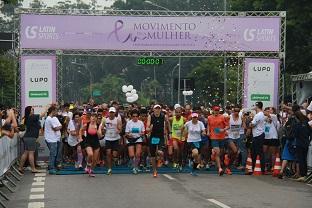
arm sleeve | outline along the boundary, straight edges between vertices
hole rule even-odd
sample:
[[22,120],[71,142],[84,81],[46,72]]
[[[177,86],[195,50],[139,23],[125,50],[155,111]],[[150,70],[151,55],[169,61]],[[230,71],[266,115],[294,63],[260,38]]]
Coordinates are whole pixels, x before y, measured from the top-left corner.
[[130,127],[129,122],[127,122],[125,130],[125,133],[129,133],[130,131]]
[[62,126],[61,125],[59,121],[55,116],[51,121],[52,127],[54,128]]

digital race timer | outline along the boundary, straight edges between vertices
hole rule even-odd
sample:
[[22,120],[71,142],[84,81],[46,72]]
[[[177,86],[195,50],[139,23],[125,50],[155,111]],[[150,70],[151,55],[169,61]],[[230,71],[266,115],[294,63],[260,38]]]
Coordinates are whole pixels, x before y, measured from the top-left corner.
[[137,63],[139,65],[159,65],[164,64],[164,60],[162,58],[146,57],[140,57],[142,58],[138,58]]

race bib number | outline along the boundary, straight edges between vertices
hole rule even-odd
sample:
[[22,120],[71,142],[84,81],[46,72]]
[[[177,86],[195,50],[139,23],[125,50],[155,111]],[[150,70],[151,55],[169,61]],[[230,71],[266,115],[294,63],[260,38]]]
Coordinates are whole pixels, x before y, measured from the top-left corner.
[[152,137],[151,142],[152,144],[157,145],[160,143],[160,138],[154,137]]
[[177,137],[181,137],[182,136],[182,132],[179,128],[179,130],[175,130],[176,134]]
[[268,134],[270,130],[270,126],[269,125],[265,125],[265,134]]
[[140,129],[138,128],[132,128],[131,131],[131,133],[140,133]]

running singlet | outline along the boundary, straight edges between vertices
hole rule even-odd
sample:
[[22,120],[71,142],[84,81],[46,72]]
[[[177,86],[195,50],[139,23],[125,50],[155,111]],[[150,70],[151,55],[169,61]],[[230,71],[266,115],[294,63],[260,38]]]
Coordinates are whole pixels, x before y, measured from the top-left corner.
[[106,118],[105,123],[106,132],[105,135],[104,139],[109,141],[113,141],[118,140],[120,139],[120,135],[117,132],[117,128],[118,118],[115,117],[112,121],[110,118]]
[[153,126],[152,129],[151,134],[151,138],[156,137],[162,139],[164,138],[164,128],[165,116],[162,112],[157,118],[153,113],[151,116],[151,125]]
[[181,130],[184,125],[184,119],[182,116],[177,122],[176,116],[174,116],[172,122],[172,138],[174,138],[180,140],[180,139],[183,140],[182,135],[182,130]]
[[217,139],[221,140],[225,138],[225,132],[220,132],[220,129],[224,129],[226,127],[227,123],[226,119],[223,115],[219,115],[215,116],[214,115],[210,115],[208,118],[208,123],[210,134],[210,138],[215,140]]
[[229,134],[229,138],[234,139],[236,139],[240,138],[240,134],[242,126],[242,121],[241,116],[238,116],[238,119],[235,121],[232,115],[230,115],[230,119],[229,123],[230,125]]

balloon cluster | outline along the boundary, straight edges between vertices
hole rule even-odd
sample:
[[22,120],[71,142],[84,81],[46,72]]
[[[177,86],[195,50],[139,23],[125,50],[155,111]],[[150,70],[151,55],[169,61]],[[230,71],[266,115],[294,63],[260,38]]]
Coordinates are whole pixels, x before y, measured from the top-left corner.
[[123,87],[122,85],[122,92],[124,92],[125,93],[127,102],[132,103],[138,100],[139,97],[138,96],[136,89],[133,88],[133,85],[129,85],[129,86],[124,85]]
[[188,96],[193,95],[193,91],[191,90],[189,91],[183,91],[182,94],[186,96]]

